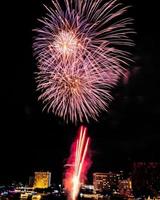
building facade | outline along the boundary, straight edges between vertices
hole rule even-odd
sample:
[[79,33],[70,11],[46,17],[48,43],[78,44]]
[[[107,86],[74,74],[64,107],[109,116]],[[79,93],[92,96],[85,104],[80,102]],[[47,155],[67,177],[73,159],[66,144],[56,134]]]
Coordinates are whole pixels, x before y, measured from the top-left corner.
[[29,176],[29,181],[28,185],[29,187],[33,187],[34,185],[34,176]]
[[51,172],[35,172],[34,181],[34,188],[46,188],[50,187],[51,183]]
[[123,173],[122,171],[118,173],[109,172],[107,173],[93,173],[93,183],[95,192],[100,192],[109,191],[115,189],[117,189],[118,183],[121,180],[123,180]]
[[160,190],[160,163],[154,162],[135,162],[134,164],[133,162],[132,175],[133,190],[135,193],[135,195],[156,196],[157,196]]
[[127,179],[123,180],[121,180],[119,181],[118,186],[118,191],[120,195],[128,197],[133,195],[132,184],[132,182],[130,178]]

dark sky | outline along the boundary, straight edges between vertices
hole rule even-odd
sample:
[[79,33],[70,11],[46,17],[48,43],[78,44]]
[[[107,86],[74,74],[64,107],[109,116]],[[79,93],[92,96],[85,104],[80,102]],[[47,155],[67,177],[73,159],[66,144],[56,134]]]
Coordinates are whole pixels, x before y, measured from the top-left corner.
[[[50,1],[31,0],[29,1],[6,1],[5,5],[0,8],[5,10],[3,14],[4,24],[1,26],[5,36],[1,40],[4,45],[1,63],[1,76],[2,84],[0,93],[2,102],[1,104],[0,149],[0,182],[4,182],[9,180],[24,180],[36,170],[51,170],[53,173],[53,179],[57,180],[61,177],[64,163],[69,153],[69,149],[72,142],[78,126],[67,125],[62,121],[52,115],[42,111],[42,106],[37,100],[37,94],[35,91],[34,72],[36,69],[35,61],[32,57],[32,29],[35,25],[36,18],[40,17],[44,10],[42,4]],[[130,78],[127,84],[122,84],[113,91],[115,100],[111,103],[109,112],[103,114],[99,122],[92,122],[88,125],[89,133],[92,139],[93,164],[90,172],[103,170],[107,171],[111,169],[125,168],[130,162],[138,160],[151,160],[160,161],[160,80],[159,49],[160,45],[159,19],[158,0],[146,1],[148,0],[129,0],[129,4],[134,6],[129,13],[135,18],[135,26],[137,34],[135,38],[135,44],[134,57],[135,63],[131,68]]]

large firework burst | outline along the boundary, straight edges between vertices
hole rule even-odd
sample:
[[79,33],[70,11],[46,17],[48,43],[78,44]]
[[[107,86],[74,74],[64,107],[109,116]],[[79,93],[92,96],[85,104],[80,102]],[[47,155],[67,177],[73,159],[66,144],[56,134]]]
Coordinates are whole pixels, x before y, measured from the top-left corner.
[[73,122],[87,120],[88,122],[90,117],[96,119],[99,115],[100,111],[105,110],[111,98],[110,93],[110,89],[118,81],[120,74],[124,73],[124,68],[127,64],[130,56],[124,47],[133,45],[132,41],[128,36],[133,32],[130,26],[132,23],[132,19],[124,17],[128,7],[124,7],[118,0],[111,0],[107,3],[103,0],[65,0],[61,6],[60,2],[62,1],[54,0],[53,2],[53,8],[47,8],[47,15],[43,19],[39,20],[43,25],[40,29],[36,29],[37,35],[33,42],[34,53],[38,63],[38,69],[37,76],[38,88],[41,92],[39,99],[42,99],[45,104],[45,108],[47,108],[57,115]]

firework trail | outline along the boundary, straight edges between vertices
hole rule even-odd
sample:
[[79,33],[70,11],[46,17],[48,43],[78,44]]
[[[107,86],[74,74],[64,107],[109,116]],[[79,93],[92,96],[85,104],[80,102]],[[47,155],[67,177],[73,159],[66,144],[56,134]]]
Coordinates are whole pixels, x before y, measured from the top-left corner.
[[64,186],[67,192],[68,196],[69,199],[74,200],[77,198],[81,184],[85,182],[87,172],[91,164],[91,160],[89,154],[88,156],[89,140],[90,140],[88,136],[87,138],[86,132],[87,130],[85,127],[81,126],[79,131],[78,133],[78,137],[73,144],[71,150],[71,154],[69,158],[67,163],[69,167],[66,171],[64,181]]
[[111,0],[107,2],[103,0],[65,0],[63,1],[53,0],[53,8],[49,8],[45,6],[48,14],[43,18],[39,20],[43,27],[35,30],[37,35],[35,38],[33,43],[34,55],[37,60],[38,65],[37,80],[38,87],[37,88],[41,93],[39,100],[43,101],[46,109],[63,118],[67,121],[71,121],[75,123],[78,121],[83,122],[84,120],[89,121],[91,117],[97,120],[101,111],[107,110],[108,104],[112,98],[110,92],[111,88],[116,85],[120,77],[124,72],[127,65],[130,60],[130,55],[125,47],[134,45],[129,35],[133,33],[131,26],[132,24],[132,19],[126,17],[126,14],[128,7],[124,7],[122,3],[117,0]]

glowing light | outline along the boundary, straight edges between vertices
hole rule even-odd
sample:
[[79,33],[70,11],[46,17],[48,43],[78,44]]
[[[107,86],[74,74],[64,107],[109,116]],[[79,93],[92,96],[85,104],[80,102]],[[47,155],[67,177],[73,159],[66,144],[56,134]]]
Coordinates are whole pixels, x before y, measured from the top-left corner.
[[34,54],[38,62],[37,83],[38,84],[37,88],[41,93],[39,100],[43,101],[44,107],[51,111],[56,115],[63,118],[67,121],[71,121],[75,123],[78,121],[88,121],[92,118],[97,120],[101,111],[107,110],[108,105],[112,98],[110,92],[112,87],[116,85],[121,75],[125,74],[125,70],[130,60],[130,55],[124,47],[132,46],[133,43],[129,36],[133,33],[131,26],[133,20],[124,15],[127,11],[128,8],[123,6],[119,0],[110,0],[107,2],[100,0],[63,0],[64,8],[60,4],[61,0],[53,1],[53,8],[47,8],[47,16],[39,21],[43,24],[42,28],[36,30],[37,34],[38,34],[33,43]]
[[48,188],[50,185],[51,173],[49,172],[35,172],[34,183],[34,188]]
[[71,151],[71,154],[68,161],[69,166],[70,166],[67,170],[65,174],[64,183],[65,188],[68,193],[68,198],[74,200],[77,198],[81,184],[82,183],[84,182],[86,178],[86,174],[91,164],[91,161],[89,155],[87,155],[89,143],[89,137],[87,137],[86,132],[86,128],[82,126],[81,126],[78,137],[74,143],[73,143]]
[[55,41],[53,45],[55,47],[56,51],[64,57],[66,56],[70,56],[74,54],[76,54],[77,51],[79,46],[78,43],[78,41],[75,35],[71,32],[63,31],[63,30],[59,33],[60,34],[56,36]]

